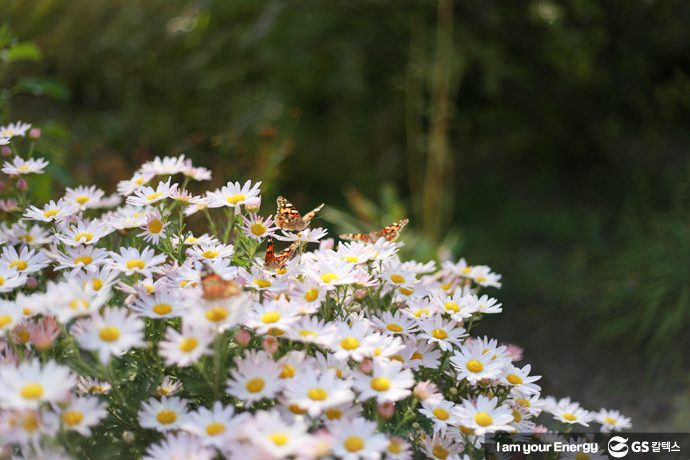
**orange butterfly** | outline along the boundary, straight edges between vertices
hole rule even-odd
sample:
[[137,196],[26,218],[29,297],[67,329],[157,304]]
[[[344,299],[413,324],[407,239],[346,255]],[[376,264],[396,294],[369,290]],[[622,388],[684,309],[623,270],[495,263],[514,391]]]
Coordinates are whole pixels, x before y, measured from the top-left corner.
[[223,299],[239,295],[242,291],[241,287],[234,281],[224,279],[219,275],[211,270],[210,268],[206,267],[202,273],[201,281],[203,292],[203,298],[207,300],[214,300]]
[[274,242],[272,238],[268,238],[268,244],[266,250],[264,262],[264,268],[278,270],[283,269],[287,263],[294,255],[299,246],[299,242],[294,242],[287,248],[282,251],[277,255],[275,255]]
[[275,220],[276,225],[282,230],[293,231],[301,231],[308,227],[311,221],[317,212],[322,209],[324,205],[323,203],[311,211],[302,216],[286,198],[279,196],[277,199],[277,210]]
[[340,238],[346,240],[356,240],[371,243],[375,242],[382,237],[391,242],[397,240],[402,229],[409,223],[409,219],[403,219],[385,227],[379,231],[368,233],[346,234],[340,235]]

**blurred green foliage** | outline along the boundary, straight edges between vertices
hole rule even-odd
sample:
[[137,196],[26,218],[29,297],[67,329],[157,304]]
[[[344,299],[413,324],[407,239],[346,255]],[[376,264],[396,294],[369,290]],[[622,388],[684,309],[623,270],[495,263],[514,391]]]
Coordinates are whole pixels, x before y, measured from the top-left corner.
[[216,179],[264,179],[267,197],[285,193],[300,208],[323,201],[333,205],[324,215],[342,231],[369,230],[407,214],[412,218],[409,247],[421,255],[435,255],[438,244],[505,273],[505,296],[512,304],[502,320],[511,325],[518,317],[544,321],[545,311],[562,327],[576,327],[622,350],[647,344],[646,353],[667,357],[669,345],[690,325],[688,300],[678,266],[686,267],[687,214],[676,206],[678,184],[687,183],[690,109],[690,3],[680,0],[538,0],[505,2],[430,0],[233,0],[155,0],[124,2],[84,0],[2,0],[0,6],[21,47],[14,53],[31,59],[10,67],[2,75],[3,87],[24,91],[13,95],[5,120],[21,118],[46,126],[69,127],[69,137],[59,137],[50,160],[57,159],[54,180],[61,186],[70,182],[61,165],[80,181],[112,187],[142,162],[158,155],[184,153],[214,170]]

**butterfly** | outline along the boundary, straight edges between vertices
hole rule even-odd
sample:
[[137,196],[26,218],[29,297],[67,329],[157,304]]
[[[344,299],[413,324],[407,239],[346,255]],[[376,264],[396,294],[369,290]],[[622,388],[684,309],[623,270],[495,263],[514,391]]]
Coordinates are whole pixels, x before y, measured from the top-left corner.
[[223,278],[208,267],[207,267],[202,271],[201,282],[203,293],[203,298],[207,300],[214,300],[223,299],[239,295],[242,291],[241,287],[235,281],[222,279]]
[[264,268],[279,270],[284,268],[287,263],[294,255],[299,246],[299,242],[294,242],[288,247],[282,251],[277,255],[275,255],[274,242],[272,238],[269,238],[264,261]]
[[379,231],[368,233],[346,234],[340,235],[340,238],[346,240],[356,240],[371,243],[375,242],[382,237],[391,242],[397,240],[402,229],[409,223],[409,219],[403,219],[385,227]]
[[277,210],[275,220],[276,225],[282,230],[293,231],[301,231],[308,227],[311,221],[317,212],[322,209],[324,205],[323,203],[311,211],[302,216],[286,198],[279,196],[277,199]]

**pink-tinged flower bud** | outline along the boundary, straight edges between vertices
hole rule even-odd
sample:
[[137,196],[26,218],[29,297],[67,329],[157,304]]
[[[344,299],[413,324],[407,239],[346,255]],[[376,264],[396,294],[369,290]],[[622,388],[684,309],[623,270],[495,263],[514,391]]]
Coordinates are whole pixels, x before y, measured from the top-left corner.
[[328,238],[320,241],[319,246],[319,250],[333,249],[334,245],[334,239],[332,238]]
[[364,299],[366,296],[366,290],[362,289],[357,289],[355,292],[355,298],[360,301]]
[[267,353],[271,354],[275,353],[278,349],[278,340],[274,337],[270,336],[266,336],[268,337],[265,337],[262,343],[262,347]]
[[10,147],[4,146],[0,148],[0,154],[5,157],[8,157],[12,155],[12,151]]
[[513,344],[508,344],[506,349],[506,353],[510,358],[512,362],[514,362],[522,360],[523,356],[523,348]]
[[27,288],[32,290],[37,288],[38,286],[38,281],[35,277],[31,276],[29,276],[28,278],[27,276],[26,282],[25,284]]
[[39,139],[41,136],[42,132],[40,128],[31,128],[29,132],[28,137],[31,139]]
[[258,212],[260,208],[261,204],[261,199],[260,197],[257,197],[249,199],[245,202],[245,207],[248,212]]
[[237,344],[243,347],[247,346],[250,342],[251,341],[251,337],[250,333],[246,330],[245,329],[241,329],[236,332],[234,339]]
[[124,431],[122,434],[122,438],[124,442],[132,444],[136,439],[136,437],[134,433],[130,431]]
[[414,396],[421,401],[425,401],[435,396],[438,390],[435,384],[429,381],[421,381],[414,387],[413,392]]
[[16,184],[16,188],[18,191],[23,192],[27,190],[28,188],[28,183],[24,178],[20,178],[17,182]]
[[378,404],[377,409],[378,412],[380,416],[386,419],[390,418],[394,415],[395,411],[395,404],[392,402],[386,402]]
[[365,358],[360,362],[358,367],[360,371],[367,374],[372,372],[373,368],[373,362],[370,358]]

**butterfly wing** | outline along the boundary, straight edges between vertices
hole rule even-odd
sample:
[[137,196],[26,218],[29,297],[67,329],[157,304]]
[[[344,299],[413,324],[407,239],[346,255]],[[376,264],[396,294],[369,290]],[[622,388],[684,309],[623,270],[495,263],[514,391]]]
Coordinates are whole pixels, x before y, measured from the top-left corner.
[[275,252],[273,239],[269,238],[264,263],[264,267],[268,269],[272,269],[276,270],[284,268],[287,263],[294,255],[299,246],[299,242],[294,242],[287,248],[282,251],[276,256]]
[[385,227],[380,231],[376,233],[377,238],[384,237],[388,241],[392,242],[397,240],[399,236],[402,229],[409,223],[409,219],[403,219]]
[[275,220],[276,225],[282,230],[295,231],[300,231],[304,229],[306,225],[300,213],[295,208],[286,198],[279,196],[277,199],[277,208]]
[[235,282],[231,280],[225,280],[219,275],[207,268],[202,274],[201,282],[203,294],[203,298],[207,300],[212,300],[223,299],[238,295],[241,293],[241,287]]
[[316,214],[317,213],[324,207],[324,203],[322,203],[311,211],[310,211],[304,215],[302,219],[305,227],[308,226],[311,221]]
[[344,240],[356,241],[360,241],[369,243],[373,242],[371,234],[365,233],[350,233],[348,234],[343,234],[339,235],[340,238]]

